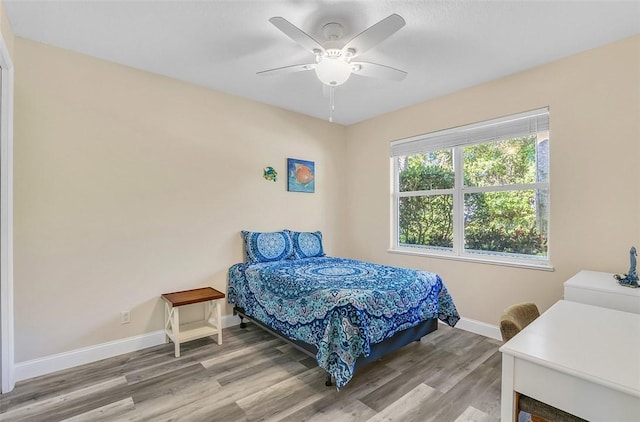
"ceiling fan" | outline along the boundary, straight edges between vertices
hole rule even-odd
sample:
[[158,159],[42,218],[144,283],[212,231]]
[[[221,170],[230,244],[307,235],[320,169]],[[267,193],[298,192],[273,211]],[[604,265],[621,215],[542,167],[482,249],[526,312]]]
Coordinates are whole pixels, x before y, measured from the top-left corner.
[[329,88],[331,114],[334,108],[334,88],[346,82],[352,74],[370,77],[401,81],[406,77],[407,73],[401,70],[381,64],[352,60],[356,57],[380,43],[403,27],[406,23],[402,17],[396,14],[392,14],[366,29],[346,43],[341,42],[343,27],[338,23],[332,22],[323,26],[323,33],[326,39],[325,43],[321,44],[309,35],[282,17],[272,17],[269,21],[277,28],[315,56],[315,61],[311,63],[292,65],[257,72],[258,75],[270,75],[315,70],[315,74],[322,83],[324,88]]
[[402,28],[405,24],[404,19],[397,14],[393,14],[369,27],[345,44],[341,45],[340,40],[344,28],[338,23],[329,23],[323,26],[323,32],[327,41],[323,46],[309,35],[282,17],[272,17],[269,21],[286,35],[312,53],[315,57],[315,63],[293,65],[257,72],[258,75],[265,75],[314,70],[322,83],[329,86],[337,86],[345,83],[352,73],[364,76],[402,81],[408,75],[404,71],[380,64],[365,62],[351,61],[356,57],[375,46]]

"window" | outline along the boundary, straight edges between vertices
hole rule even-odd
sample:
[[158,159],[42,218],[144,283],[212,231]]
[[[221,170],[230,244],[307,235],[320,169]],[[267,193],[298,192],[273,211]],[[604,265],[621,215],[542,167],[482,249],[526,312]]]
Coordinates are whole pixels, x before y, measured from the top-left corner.
[[415,253],[537,267],[549,267],[548,229],[549,213],[549,117],[548,108],[528,112],[393,142],[391,152],[394,171],[392,251]]

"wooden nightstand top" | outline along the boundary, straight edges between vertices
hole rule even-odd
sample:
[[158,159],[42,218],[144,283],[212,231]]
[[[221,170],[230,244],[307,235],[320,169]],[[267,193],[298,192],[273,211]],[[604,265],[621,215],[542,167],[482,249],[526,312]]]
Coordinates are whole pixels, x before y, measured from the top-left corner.
[[206,288],[201,288],[183,291],[162,294],[161,297],[173,307],[220,299],[224,298],[225,294],[210,287],[204,287]]

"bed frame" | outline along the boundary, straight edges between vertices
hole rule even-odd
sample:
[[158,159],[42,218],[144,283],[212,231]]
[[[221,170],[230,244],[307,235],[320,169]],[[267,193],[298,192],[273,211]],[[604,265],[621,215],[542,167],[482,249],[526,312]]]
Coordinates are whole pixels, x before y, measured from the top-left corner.
[[[370,355],[358,357],[354,370],[366,364],[379,359],[385,355],[395,351],[408,344],[415,341],[419,341],[424,336],[438,329],[438,322],[437,318],[432,318],[424,321],[417,325],[398,332],[390,338],[386,339],[379,343],[372,344]],[[317,348],[313,345],[286,337],[283,333],[273,329],[258,320],[251,317],[246,314],[243,308],[238,307],[234,307],[234,315],[238,315],[241,321],[240,328],[246,328],[245,318],[264,330],[281,339],[307,355],[315,359],[317,352]],[[325,385],[330,387],[333,383],[331,374],[327,373]]]

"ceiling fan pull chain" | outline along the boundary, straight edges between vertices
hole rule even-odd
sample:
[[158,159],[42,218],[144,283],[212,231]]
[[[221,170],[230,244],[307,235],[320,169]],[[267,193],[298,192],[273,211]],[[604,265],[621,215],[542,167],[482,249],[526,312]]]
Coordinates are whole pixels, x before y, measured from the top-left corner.
[[333,123],[333,113],[335,109],[335,99],[334,95],[335,90],[335,86],[330,86],[329,88],[330,108],[330,112],[329,121]]

